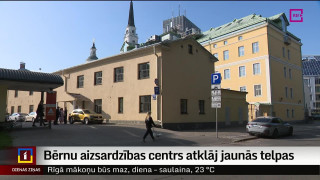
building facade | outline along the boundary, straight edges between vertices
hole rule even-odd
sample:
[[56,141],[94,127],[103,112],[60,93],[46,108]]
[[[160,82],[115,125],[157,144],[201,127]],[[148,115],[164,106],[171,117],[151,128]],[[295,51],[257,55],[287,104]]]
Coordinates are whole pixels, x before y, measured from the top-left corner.
[[304,90],[305,96],[305,107],[307,108],[307,112],[309,116],[314,115],[319,115],[320,113],[320,56],[314,55],[304,55],[302,60],[303,68],[303,76],[305,87],[305,92]]
[[236,19],[224,25],[209,30],[203,33],[203,36],[197,40],[220,61],[215,64],[216,72],[220,72],[222,76],[221,88],[248,92],[247,96],[249,116],[249,121],[258,116],[276,116],[288,121],[293,120],[304,120],[304,102],[302,72],[301,55],[301,40],[287,30],[289,23],[284,13],[282,13],[268,18],[253,14],[240,19]]

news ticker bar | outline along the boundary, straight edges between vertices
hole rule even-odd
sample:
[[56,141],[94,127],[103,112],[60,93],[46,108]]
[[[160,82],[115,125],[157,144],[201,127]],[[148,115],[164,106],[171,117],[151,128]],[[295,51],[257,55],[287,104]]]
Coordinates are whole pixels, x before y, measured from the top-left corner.
[[0,175],[320,175],[320,166],[314,165],[218,165],[214,166],[200,165],[184,165],[180,166],[176,165],[139,165],[135,166],[129,165],[105,166],[92,165],[90,166],[76,166],[72,165],[66,166],[56,166],[34,165],[0,165]]
[[121,147],[84,147],[75,147],[70,146],[66,147],[36,147],[36,160],[34,165],[191,165],[189,164],[196,165],[320,165],[320,147]]

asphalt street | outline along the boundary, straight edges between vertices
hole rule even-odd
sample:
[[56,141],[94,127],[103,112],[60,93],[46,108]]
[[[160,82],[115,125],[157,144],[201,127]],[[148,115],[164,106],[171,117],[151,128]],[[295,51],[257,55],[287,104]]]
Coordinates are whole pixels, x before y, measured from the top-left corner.
[[31,122],[25,122],[22,129],[14,130],[9,134],[13,137],[13,145],[16,146],[320,146],[320,121],[315,121],[308,124],[294,124],[294,136],[281,137],[277,139],[263,138],[259,138],[248,135],[245,131],[245,127],[238,127],[222,128],[218,130],[218,139],[215,129],[208,130],[175,131],[164,129],[154,128],[156,134],[159,135],[153,143],[152,138],[148,136],[145,143],[141,140],[146,130],[144,125],[130,125],[108,124],[95,124],[85,125],[81,123],[55,125],[50,129],[42,127],[31,128]]

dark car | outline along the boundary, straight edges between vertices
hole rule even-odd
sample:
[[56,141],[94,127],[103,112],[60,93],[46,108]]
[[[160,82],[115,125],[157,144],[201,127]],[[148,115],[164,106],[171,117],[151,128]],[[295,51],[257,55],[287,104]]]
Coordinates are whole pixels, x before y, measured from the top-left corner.
[[246,131],[251,135],[267,136],[269,137],[276,138],[283,135],[293,135],[293,126],[288,123],[282,121],[280,118],[276,117],[259,117],[254,120],[248,123],[246,127]]

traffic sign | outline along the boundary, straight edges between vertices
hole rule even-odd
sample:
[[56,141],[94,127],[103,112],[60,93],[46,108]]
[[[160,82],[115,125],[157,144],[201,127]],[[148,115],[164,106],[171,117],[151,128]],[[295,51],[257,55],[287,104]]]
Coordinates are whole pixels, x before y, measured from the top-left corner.
[[221,102],[212,102],[211,105],[212,108],[221,108]]
[[211,96],[221,96],[221,90],[220,89],[218,90],[212,90],[211,92]]
[[212,102],[221,102],[221,96],[212,96],[211,98]]
[[211,74],[211,84],[221,84],[221,74],[219,73],[215,73]]
[[215,83],[215,85],[211,85],[211,89],[214,90],[220,90],[221,88],[221,84],[216,85]]
[[154,93],[155,95],[159,95],[160,93],[159,87],[157,86],[155,87],[154,88]]

